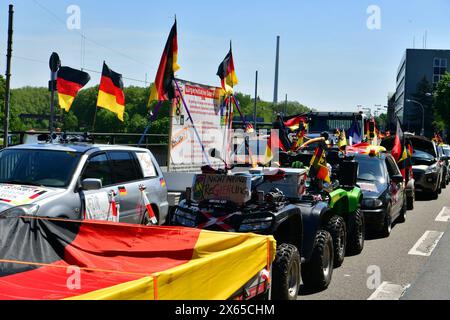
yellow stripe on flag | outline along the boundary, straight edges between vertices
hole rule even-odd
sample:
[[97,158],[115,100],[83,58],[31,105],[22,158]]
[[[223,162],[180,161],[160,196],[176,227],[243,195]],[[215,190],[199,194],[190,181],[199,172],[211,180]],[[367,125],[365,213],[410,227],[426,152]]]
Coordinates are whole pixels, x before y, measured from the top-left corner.
[[105,109],[117,114],[118,119],[123,122],[124,120],[124,116],[125,106],[118,104],[116,100],[116,96],[107,93],[99,90],[97,106]]
[[64,111],[69,112],[75,98],[75,97],[72,96],[59,93],[58,94],[58,98],[59,104],[61,109],[66,110]]

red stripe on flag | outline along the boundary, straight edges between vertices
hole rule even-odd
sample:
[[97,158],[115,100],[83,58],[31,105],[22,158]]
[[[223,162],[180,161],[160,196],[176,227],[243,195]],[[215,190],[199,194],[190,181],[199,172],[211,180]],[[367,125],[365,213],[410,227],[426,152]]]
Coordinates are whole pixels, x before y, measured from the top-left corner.
[[114,85],[113,81],[108,77],[102,76],[101,78],[101,82],[99,87],[99,91],[103,91],[104,93],[112,95],[116,97],[116,102],[124,107],[125,103],[125,98],[123,90]]
[[79,84],[74,82],[68,81],[62,78],[58,78],[57,81],[57,90],[59,94],[63,94],[68,95],[74,97],[78,94],[79,91],[83,86]]

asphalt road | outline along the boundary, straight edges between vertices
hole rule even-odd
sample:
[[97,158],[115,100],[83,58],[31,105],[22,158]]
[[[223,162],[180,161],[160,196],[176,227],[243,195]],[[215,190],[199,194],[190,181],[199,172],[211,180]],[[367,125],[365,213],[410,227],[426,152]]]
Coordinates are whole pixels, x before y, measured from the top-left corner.
[[[449,288],[450,280],[446,274],[450,268],[447,263],[450,259],[450,236],[447,231],[450,223],[446,221],[450,214],[450,210],[443,210],[444,206],[450,208],[450,186],[443,190],[438,200],[430,200],[420,197],[416,202],[414,210],[409,212],[405,223],[395,225],[389,238],[381,239],[366,239],[365,247],[361,255],[346,258],[342,267],[334,270],[332,282],[327,290],[318,293],[308,292],[302,289],[299,296],[299,300],[356,300],[379,299],[398,299],[407,292],[405,296],[416,297],[416,291],[432,290],[432,282],[441,283],[442,288]],[[432,270],[446,268],[441,278],[435,277],[431,281],[427,278]]]

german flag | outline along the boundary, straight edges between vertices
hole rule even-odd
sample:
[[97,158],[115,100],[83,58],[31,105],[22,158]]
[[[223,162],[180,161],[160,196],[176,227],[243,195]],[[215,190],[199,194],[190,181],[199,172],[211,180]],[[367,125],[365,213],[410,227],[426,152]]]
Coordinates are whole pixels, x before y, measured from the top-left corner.
[[123,87],[122,75],[115,72],[110,69],[104,61],[101,80],[98,97],[97,106],[108,110],[112,112],[117,114],[118,119],[123,122],[124,120],[125,102],[125,98],[124,94]]
[[304,115],[298,115],[300,116],[296,116],[285,118],[285,120],[284,125],[290,129],[291,131],[295,131],[300,129],[303,130],[307,130],[307,117]]
[[32,217],[1,217],[0,222],[0,243],[10,243],[0,247],[0,300],[58,300],[62,299],[81,300],[182,300],[190,299],[201,300],[227,300],[265,267],[269,268],[275,256],[276,244],[272,237],[256,235],[211,232],[198,229],[175,227],[147,227],[136,225],[88,221],[71,221],[59,219],[44,219]]
[[344,152],[348,144],[347,141],[345,130],[344,129],[341,133],[338,129],[338,148]]
[[217,76],[219,76],[221,80],[221,84],[224,91],[228,93],[233,93],[233,87],[238,84],[238,80],[236,74],[234,65],[234,61],[232,51],[231,42],[230,44],[230,50],[220,65],[218,69]]
[[57,88],[59,104],[61,108],[68,112],[69,112],[74,100],[78,93],[91,79],[89,74],[85,72],[67,67],[61,67],[58,72],[57,77]]
[[310,164],[310,168],[312,175],[316,177],[317,179],[330,183],[331,181],[329,171],[327,165],[325,154],[323,148],[319,147],[315,150],[315,152]]
[[274,132],[273,131],[268,140],[265,155],[265,162],[268,163],[273,160],[274,156],[274,150],[272,149],[276,149],[276,151],[279,151],[280,149],[284,152],[286,152],[286,147],[284,146],[277,133]]
[[175,78],[175,72],[181,69],[177,62],[178,58],[177,26],[177,22],[176,20],[171,30],[162,55],[156,78],[151,88],[151,92],[149,102],[149,104],[154,101],[165,101],[175,99],[175,90],[173,85],[173,81]]
[[125,187],[121,186],[122,187],[118,187],[118,189],[120,196],[127,196],[128,192],[127,194],[127,189]]

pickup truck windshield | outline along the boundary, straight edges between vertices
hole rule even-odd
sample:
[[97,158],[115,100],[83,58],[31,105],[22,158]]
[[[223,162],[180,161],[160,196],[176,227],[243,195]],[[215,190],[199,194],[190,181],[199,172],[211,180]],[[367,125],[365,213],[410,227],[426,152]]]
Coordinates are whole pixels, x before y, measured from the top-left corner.
[[67,187],[71,180],[74,171],[81,157],[81,153],[43,150],[30,150],[8,149],[0,152],[0,183],[50,187],[61,188]]

